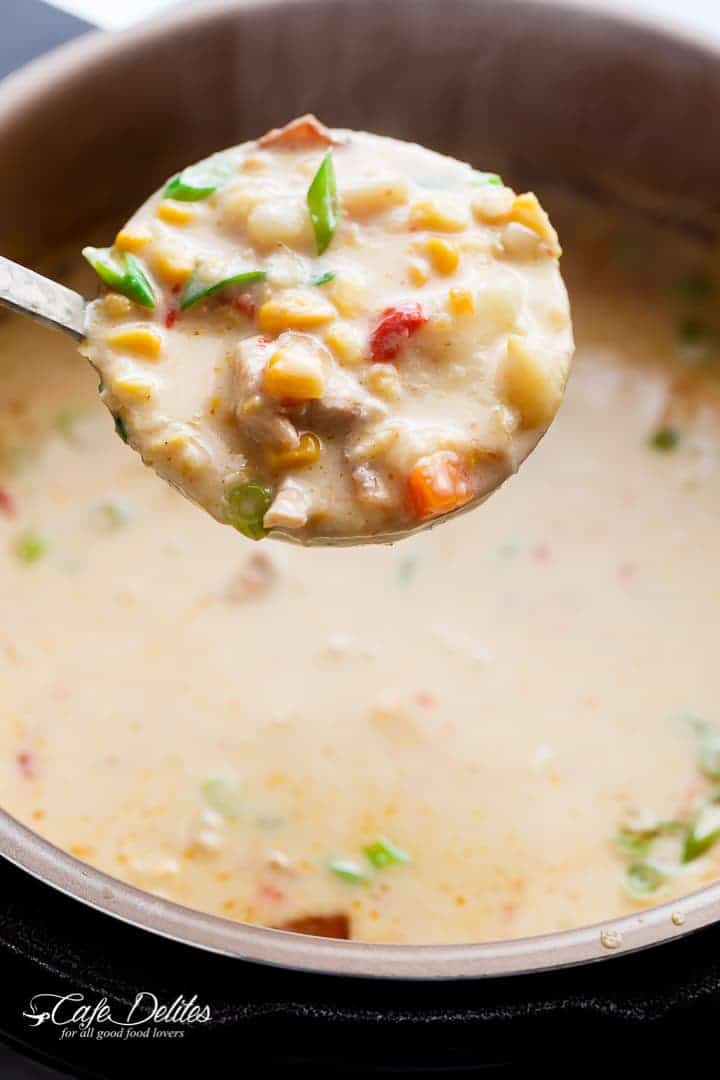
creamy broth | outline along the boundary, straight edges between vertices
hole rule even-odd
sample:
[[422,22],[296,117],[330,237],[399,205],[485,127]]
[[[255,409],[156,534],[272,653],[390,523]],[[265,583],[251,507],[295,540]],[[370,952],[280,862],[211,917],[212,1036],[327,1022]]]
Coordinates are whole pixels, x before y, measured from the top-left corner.
[[[662,820],[690,821],[715,791],[697,761],[720,698],[720,674],[715,660],[720,572],[717,556],[720,353],[707,331],[705,254],[669,235],[573,208],[557,219],[572,246],[564,262],[575,317],[578,353],[566,400],[551,431],[524,467],[481,511],[392,548],[314,551],[248,544],[195,509],[128,454],[96,396],[96,377],[62,339],[8,316],[0,324],[2,436],[0,573],[5,613],[0,628],[0,801],[8,811],[72,854],[144,889],[219,915],[276,926],[314,915],[344,916],[352,937],[375,942],[443,942],[506,938],[581,925],[687,892],[720,876],[720,845],[682,865],[676,834],[660,837],[653,857],[663,871],[646,898],[631,896],[623,882],[628,865],[647,858],[644,834]],[[629,828],[631,855],[614,841]]]

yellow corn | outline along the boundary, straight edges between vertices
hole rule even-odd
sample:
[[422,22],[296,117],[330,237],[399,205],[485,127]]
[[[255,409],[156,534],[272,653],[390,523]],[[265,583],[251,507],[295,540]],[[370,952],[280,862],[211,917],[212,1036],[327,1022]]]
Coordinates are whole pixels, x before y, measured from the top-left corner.
[[129,315],[131,313],[133,305],[128,298],[117,293],[111,292],[104,297],[102,302],[106,314],[112,318],[117,318]]
[[314,433],[306,432],[300,437],[298,446],[292,449],[279,451],[270,449],[268,453],[269,465],[275,470],[287,470],[307,467],[313,464],[318,460],[321,450],[321,444],[319,439]]
[[438,237],[432,237],[424,244],[434,269],[440,274],[449,275],[455,272],[459,263],[459,255],[457,247],[453,243]]
[[171,285],[184,285],[192,274],[194,264],[190,256],[180,255],[171,256],[163,252],[157,252],[154,257],[154,267],[157,274],[166,282]]
[[158,331],[150,327],[129,327],[110,333],[106,339],[109,345],[118,350],[137,356],[152,360],[158,360],[162,347],[162,337]]
[[452,313],[457,316],[472,315],[475,311],[475,304],[474,297],[471,291],[467,289],[451,289],[449,293],[449,306]]
[[118,250],[129,253],[136,254],[143,250],[152,238],[150,233],[143,229],[132,229],[126,228],[118,232],[115,241],[115,246]]
[[272,397],[297,401],[313,400],[322,397],[324,390],[324,381],[321,358],[311,353],[298,350],[290,352],[280,349],[269,359],[264,375],[264,389]]
[[363,339],[359,331],[345,323],[337,322],[330,327],[325,335],[325,342],[343,366],[353,366],[359,363],[363,358]]
[[366,385],[371,392],[388,401],[397,401],[401,395],[402,389],[400,378],[396,367],[390,363],[374,363],[370,368],[366,377]]
[[561,252],[557,234],[550,221],[548,216],[533,193],[525,193],[515,197],[510,214],[510,219],[530,229],[540,237],[553,255],[559,256]]
[[258,325],[261,333],[276,335],[288,329],[301,330],[311,329],[331,321],[337,315],[334,307],[323,298],[300,290],[286,292],[281,298],[268,300],[258,310]]
[[196,215],[192,209],[177,202],[169,200],[163,200],[158,206],[156,210],[156,216],[161,220],[168,224],[181,226],[190,223]]
[[254,395],[246,400],[242,405],[241,408],[242,413],[246,415],[255,415],[263,408],[263,399],[258,395]]
[[438,200],[427,199],[416,202],[411,206],[409,214],[409,225],[411,229],[425,229],[443,232],[461,232],[467,227],[467,218],[459,205],[444,205]]
[[111,388],[114,394],[122,404],[130,404],[150,401],[153,396],[155,385],[153,381],[139,376],[122,376],[114,380]]
[[428,281],[429,276],[427,267],[423,260],[414,259],[409,263],[408,270],[408,277],[411,283],[416,287],[420,287]]

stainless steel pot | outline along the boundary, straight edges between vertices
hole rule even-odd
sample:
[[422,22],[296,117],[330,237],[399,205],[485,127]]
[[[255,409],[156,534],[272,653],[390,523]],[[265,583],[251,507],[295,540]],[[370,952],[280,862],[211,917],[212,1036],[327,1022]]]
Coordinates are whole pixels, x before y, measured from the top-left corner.
[[[705,43],[596,13],[588,7],[521,0],[296,0],[249,0],[191,7],[124,36],[91,35],[14,75],[0,87],[0,251],[29,263],[48,250],[89,233],[102,221],[118,220],[176,166],[252,135],[303,111],[315,111],[329,124],[375,129],[445,149],[538,186],[560,178],[573,189],[690,224],[716,215],[720,198],[720,126],[711,120],[720,114],[720,54]],[[256,927],[198,913],[134,889],[75,860],[0,811],[0,853],[23,870],[76,899],[138,927],[203,950],[314,972],[426,979],[507,975],[578,964],[651,946],[687,934],[720,919],[720,883],[668,905],[602,925],[515,941],[451,946],[393,946],[325,940]]]

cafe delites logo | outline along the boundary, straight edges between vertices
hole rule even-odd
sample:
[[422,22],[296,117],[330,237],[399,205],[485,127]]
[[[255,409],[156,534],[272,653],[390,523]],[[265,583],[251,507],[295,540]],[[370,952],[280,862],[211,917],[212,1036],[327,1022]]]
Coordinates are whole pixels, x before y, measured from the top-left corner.
[[105,996],[90,1002],[79,992],[64,994],[43,993],[34,995],[22,1015],[33,1028],[48,1024],[57,1029],[60,1038],[123,1039],[182,1038],[189,1027],[207,1023],[212,1019],[209,1005],[200,1003],[194,994],[190,999],[178,995],[172,1002],[164,1003],[152,992],[140,990],[127,1008],[110,1004]]

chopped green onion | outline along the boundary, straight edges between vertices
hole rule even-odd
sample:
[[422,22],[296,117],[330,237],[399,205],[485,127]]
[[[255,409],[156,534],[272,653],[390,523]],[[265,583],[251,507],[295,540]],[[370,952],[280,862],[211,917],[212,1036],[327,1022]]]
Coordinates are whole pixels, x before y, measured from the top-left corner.
[[503,180],[498,174],[490,172],[484,172],[477,170],[473,170],[472,184],[480,186],[485,186],[489,185],[496,186],[503,186]]
[[233,819],[239,816],[242,804],[240,784],[236,777],[223,774],[217,774],[207,778],[202,785],[201,792],[207,805],[225,817]]
[[28,532],[19,537],[15,545],[15,552],[19,560],[26,565],[31,565],[36,563],[41,560],[46,553],[47,549],[47,541],[39,534]]
[[689,273],[680,279],[678,286],[681,293],[685,298],[691,301],[703,301],[709,299],[714,292],[715,288],[714,282],[711,276],[706,272],[702,270],[697,270]]
[[333,162],[332,151],[328,151],[317,171],[307,193],[307,203],[315,235],[316,249],[319,255],[323,254],[329,245],[339,222],[340,208]]
[[689,827],[686,835],[682,859],[684,863],[692,861],[709,850],[720,836],[720,805],[708,804],[700,810],[694,821]]
[[626,869],[624,880],[625,888],[631,895],[637,898],[644,898],[655,892],[665,882],[665,874],[654,864],[646,862],[634,863]]
[[380,837],[377,841],[365,847],[364,852],[371,864],[378,869],[382,869],[392,865],[410,862],[410,855],[385,837]]
[[205,299],[223,288],[235,285],[247,284],[263,280],[266,276],[266,271],[254,269],[256,270],[246,270],[209,283],[194,272],[188,281],[181,295],[179,305],[183,311],[200,301]]
[[315,278],[310,280],[309,284],[315,286],[321,286],[334,280],[337,274],[333,271],[326,271]]
[[615,840],[616,846],[624,853],[634,857],[641,858],[647,854],[657,834],[655,829],[634,830],[626,826],[620,829]]
[[680,440],[680,436],[677,430],[669,426],[665,426],[658,429],[651,435],[648,441],[650,447],[661,452],[667,452],[676,448]]
[[132,254],[123,255],[123,270],[119,269],[112,255],[112,248],[103,249],[87,247],[81,252],[104,283],[144,307],[154,309],[156,305],[155,295],[149,281],[137,260]]
[[267,531],[263,525],[263,517],[271,504],[273,496],[271,489],[258,483],[243,483],[229,489],[226,495],[226,505],[227,519],[230,524],[244,535],[258,541],[267,535]]
[[207,198],[222,186],[229,178],[232,172],[232,167],[230,163],[221,159],[210,159],[186,168],[172,179],[166,186],[163,193],[165,197],[181,201],[199,201]]
[[705,739],[701,748],[699,764],[700,769],[705,776],[714,781],[720,781],[720,735],[712,735]]
[[113,531],[128,525],[132,517],[130,506],[124,499],[118,498],[97,505],[94,509],[94,517],[101,528],[108,531]]
[[677,722],[683,726],[689,728],[694,735],[703,736],[712,732],[709,723],[699,714],[691,711],[687,711],[678,715]]
[[708,336],[708,326],[704,321],[696,318],[687,318],[682,321],[679,327],[679,335],[683,344],[689,346],[696,346],[705,342]]
[[119,415],[113,415],[115,432],[126,445],[129,442],[128,433],[124,422]]
[[353,884],[364,884],[367,880],[367,875],[364,869],[355,859],[349,858],[338,858],[330,860],[328,864],[329,868],[335,875],[343,880]]
[[53,426],[56,432],[69,442],[76,442],[76,437],[75,426],[79,418],[79,414],[76,410],[68,409],[60,411],[56,416],[53,422]]

